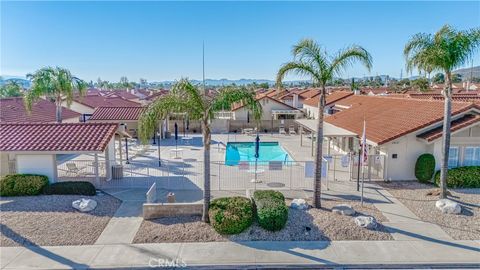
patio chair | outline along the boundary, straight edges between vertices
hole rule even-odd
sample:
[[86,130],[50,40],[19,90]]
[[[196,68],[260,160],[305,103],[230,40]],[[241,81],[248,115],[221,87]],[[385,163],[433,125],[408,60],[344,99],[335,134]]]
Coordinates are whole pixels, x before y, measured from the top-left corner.
[[289,134],[292,135],[296,135],[297,134],[293,125],[292,124],[289,128]]
[[67,175],[71,174],[69,175],[79,176],[85,174],[82,172],[85,168],[86,167],[78,168],[75,163],[66,163],[67,170],[66,173]]
[[279,134],[283,134],[286,135],[287,134],[284,127],[279,127]]

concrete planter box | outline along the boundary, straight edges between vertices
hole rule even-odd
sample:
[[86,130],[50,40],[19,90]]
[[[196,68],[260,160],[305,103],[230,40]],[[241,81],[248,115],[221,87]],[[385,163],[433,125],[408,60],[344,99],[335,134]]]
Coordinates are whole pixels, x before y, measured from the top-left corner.
[[169,217],[183,215],[202,215],[203,204],[199,203],[143,203],[143,219],[152,219],[164,217]]

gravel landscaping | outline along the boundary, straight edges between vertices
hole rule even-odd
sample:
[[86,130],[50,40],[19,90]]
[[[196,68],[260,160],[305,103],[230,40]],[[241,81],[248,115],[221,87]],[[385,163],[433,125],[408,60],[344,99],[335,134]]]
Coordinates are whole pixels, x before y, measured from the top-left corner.
[[[121,201],[109,195],[104,194],[95,196],[65,195],[49,195],[18,197],[4,197],[0,198],[0,217],[1,223],[0,246],[17,246],[40,245],[44,246],[61,245],[85,245],[94,244],[97,239],[121,203]],[[81,198],[90,198],[95,200],[99,203],[94,210],[88,213],[82,213],[72,208],[72,202]]]
[[423,221],[433,223],[438,225],[455,240],[476,240],[480,239],[480,189],[449,189],[451,194],[450,199],[459,203],[462,205],[462,211],[460,215],[447,214],[443,214],[435,207],[435,203],[438,199],[438,196],[427,195],[427,193],[438,190],[438,188],[431,185],[424,184],[413,181],[407,181],[403,182],[378,183],[388,190],[392,195],[398,199]]
[[285,241],[341,240],[392,240],[391,236],[381,224],[376,230],[363,229],[357,226],[354,222],[353,217],[339,215],[331,212],[331,208],[338,204],[345,203],[349,204],[357,211],[357,215],[361,214],[374,216],[378,222],[386,220],[383,216],[376,208],[366,203],[362,209],[359,202],[322,200],[322,209],[310,209],[306,211],[300,210],[289,209],[289,217],[285,228],[276,232],[267,231],[261,228],[255,223],[249,228],[243,232],[237,235],[227,236],[223,236],[219,234],[209,225],[202,222],[199,216],[190,216],[163,218],[152,220],[144,220],[134,240],[134,243],[188,242],[229,241],[255,241],[262,240]]

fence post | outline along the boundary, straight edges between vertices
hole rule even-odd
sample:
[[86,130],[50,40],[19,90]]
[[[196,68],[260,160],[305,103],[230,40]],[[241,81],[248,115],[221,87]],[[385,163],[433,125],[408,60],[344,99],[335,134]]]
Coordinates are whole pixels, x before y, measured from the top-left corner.
[[220,165],[221,167],[221,162],[218,162],[218,188],[219,192],[221,189],[221,185],[220,183],[221,179],[220,175],[221,171]]

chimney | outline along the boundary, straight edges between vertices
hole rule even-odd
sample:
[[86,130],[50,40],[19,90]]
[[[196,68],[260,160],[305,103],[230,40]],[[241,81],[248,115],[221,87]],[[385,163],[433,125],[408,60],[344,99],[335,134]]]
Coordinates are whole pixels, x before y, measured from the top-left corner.
[[467,82],[463,82],[462,85],[463,88],[467,90],[468,90],[467,87]]
[[355,89],[354,91],[354,95],[360,95],[360,90],[359,89]]
[[293,101],[292,106],[296,108],[298,108],[298,94],[294,93],[296,94],[293,94]]
[[466,84],[466,91],[468,92],[470,89],[470,81],[467,81]]

